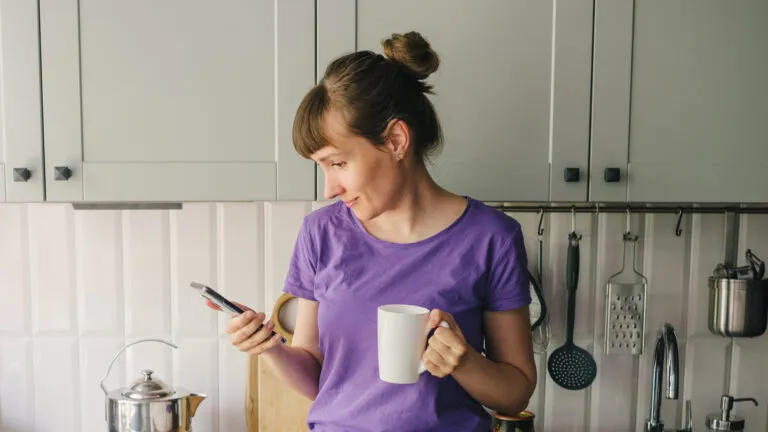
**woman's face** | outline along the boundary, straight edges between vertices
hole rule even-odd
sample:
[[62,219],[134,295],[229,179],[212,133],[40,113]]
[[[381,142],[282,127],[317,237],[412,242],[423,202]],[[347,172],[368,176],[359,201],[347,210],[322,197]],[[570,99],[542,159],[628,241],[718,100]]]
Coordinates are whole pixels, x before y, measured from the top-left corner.
[[[404,154],[405,147],[397,144],[398,139],[391,139],[382,146],[375,146],[364,138],[352,135],[347,129],[343,116],[335,111],[331,111],[323,118],[323,130],[331,144],[314,153],[311,158],[320,165],[325,174],[324,196],[328,199],[340,198],[355,214],[362,221],[371,220],[393,206],[402,190],[404,174],[404,160],[397,159]],[[404,132],[402,123],[398,123],[397,134]],[[396,134],[392,131],[390,137]]]

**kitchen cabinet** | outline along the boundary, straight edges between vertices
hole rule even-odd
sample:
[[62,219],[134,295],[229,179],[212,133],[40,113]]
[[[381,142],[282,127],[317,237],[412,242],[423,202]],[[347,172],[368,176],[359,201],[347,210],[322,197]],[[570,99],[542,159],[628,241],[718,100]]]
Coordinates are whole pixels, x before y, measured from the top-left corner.
[[298,103],[315,80],[315,2],[311,0],[275,1],[218,1],[40,0],[42,73],[47,200],[52,201],[178,201],[283,200],[314,199],[315,165],[294,153],[291,136],[292,120]]
[[[593,0],[550,1],[494,0],[479,4],[462,0],[443,0],[370,2],[342,1],[318,1],[317,26],[317,75],[321,78],[327,64],[336,56],[357,50],[371,50],[382,53],[381,41],[395,32],[419,31],[430,43],[441,59],[441,66],[427,81],[434,85],[437,95],[430,97],[437,109],[445,134],[445,148],[429,168],[437,182],[454,192],[492,201],[587,201]],[[318,169],[318,197],[322,197],[324,184],[323,172]]]
[[40,70],[38,16],[37,2],[29,1],[0,0],[0,202],[38,202],[44,200],[44,185],[40,79]]
[[768,109],[765,102],[768,98],[768,25],[768,2],[757,0],[722,2],[715,0],[681,0],[672,2],[659,0],[597,0],[595,8],[593,106],[591,153],[590,199],[595,201],[670,202],[768,202],[768,142],[765,131]]

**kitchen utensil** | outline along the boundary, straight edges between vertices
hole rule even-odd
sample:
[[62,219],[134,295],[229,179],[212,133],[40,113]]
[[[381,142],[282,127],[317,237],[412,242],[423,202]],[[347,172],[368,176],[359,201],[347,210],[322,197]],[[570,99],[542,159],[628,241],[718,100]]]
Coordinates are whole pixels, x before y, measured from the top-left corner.
[[588,387],[596,377],[597,369],[595,361],[589,352],[575,345],[573,341],[575,318],[576,294],[579,272],[579,237],[572,231],[569,235],[566,278],[568,293],[567,326],[567,335],[565,344],[554,351],[548,359],[548,370],[553,380],[562,387],[571,390],[579,390]]
[[717,278],[733,279],[737,279],[741,276],[745,276],[749,274],[753,266],[750,264],[744,266],[736,267],[731,267],[726,264],[720,263],[715,268],[713,272],[713,276]]
[[765,331],[768,323],[768,279],[755,280],[751,279],[734,279],[709,277],[709,297],[708,326],[710,331],[715,334],[728,337],[754,337],[762,335]]
[[546,305],[543,298],[538,280],[528,271],[529,281],[529,286],[531,298],[531,303],[529,307],[531,326],[532,331],[537,329],[541,325],[545,318],[547,312]]
[[743,266],[734,266],[727,263],[718,263],[713,272],[714,278],[736,279],[742,276],[746,276],[751,275],[752,279],[759,280],[763,279],[765,272],[765,263],[757,257],[750,249],[746,249],[746,254],[747,264]]
[[689,399],[685,401],[684,424],[682,429],[681,427],[681,432],[693,432],[692,404],[692,401]]
[[746,256],[747,260],[750,264],[751,269],[753,276],[754,280],[759,280],[763,279],[765,271],[765,263],[756,256],[750,249],[746,249]]
[[172,389],[162,381],[152,377],[153,370],[142,370],[143,377],[135,381],[127,387],[109,391],[105,387],[104,382],[107,378],[116,359],[129,347],[136,344],[146,342],[160,342],[177,349],[175,344],[159,339],[142,339],[127,345],[114,356],[100,384],[106,398],[105,409],[105,419],[107,423],[109,432],[191,432],[191,420],[200,404],[208,395],[197,393],[192,393],[180,388]]
[[[641,355],[644,350],[645,328],[647,278],[636,269],[637,253],[637,236],[631,236],[628,232],[623,236],[624,248],[622,267],[618,272],[610,276],[605,286],[605,331],[604,350],[605,354],[622,354]],[[627,249],[631,243],[632,251],[632,272],[627,271]]]
[[727,394],[722,396],[721,401],[721,411],[707,415],[706,422],[707,431],[743,431],[745,428],[745,420],[743,417],[731,414],[734,402],[741,402],[748,401],[753,402],[756,407],[759,403],[753,398],[735,398]]
[[[534,345],[534,351],[538,353],[544,353],[548,351],[551,339],[551,329],[549,323],[549,316],[545,313],[539,326],[533,330],[532,338]],[[542,269],[543,265],[543,231],[540,224],[538,231],[537,260],[537,277],[539,284],[540,300],[545,306],[546,311],[546,303],[544,294],[543,273]]]

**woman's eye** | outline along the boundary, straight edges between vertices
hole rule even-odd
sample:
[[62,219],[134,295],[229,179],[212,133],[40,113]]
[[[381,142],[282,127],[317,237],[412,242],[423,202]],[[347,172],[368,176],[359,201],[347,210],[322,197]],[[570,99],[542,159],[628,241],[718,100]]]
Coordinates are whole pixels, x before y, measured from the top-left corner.
[[346,164],[346,162],[335,162],[331,163],[331,165],[332,167],[341,168],[345,166]]

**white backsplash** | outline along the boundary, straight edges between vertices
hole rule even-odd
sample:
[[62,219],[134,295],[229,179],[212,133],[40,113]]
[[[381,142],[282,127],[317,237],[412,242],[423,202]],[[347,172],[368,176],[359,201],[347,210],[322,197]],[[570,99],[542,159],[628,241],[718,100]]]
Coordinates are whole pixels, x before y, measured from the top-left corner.
[[[172,340],[179,350],[153,343],[132,346],[116,363],[106,385],[113,389],[139,377],[141,368],[149,368],[169,384],[208,394],[193,422],[196,430],[208,432],[245,432],[246,357],[228,344],[224,315],[210,311],[188,286],[192,280],[210,284],[236,300],[269,313],[279,294],[302,217],[322,203],[280,203],[188,203],[182,210],[74,211],[69,204],[2,204],[0,212],[0,432],[95,432],[104,430],[104,397],[98,384],[114,354],[127,343],[149,337]],[[662,415],[668,427],[679,427],[685,398],[693,401],[695,427],[701,430],[706,414],[717,410],[722,393],[756,398],[761,406],[737,405],[736,410],[747,418],[747,430],[768,430],[768,376],[764,367],[768,353],[768,335],[750,340],[731,340],[711,335],[707,329],[707,276],[723,255],[724,215],[685,215],[682,236],[675,236],[676,214],[633,215],[633,230],[641,235],[641,271],[649,277],[647,350],[641,357],[602,355],[604,282],[621,267],[622,235],[625,228],[624,214],[577,215],[577,231],[582,234],[580,279],[577,299],[576,343],[594,352],[599,376],[588,390],[574,392],[561,389],[546,377],[546,354],[537,355],[540,381],[529,408],[538,416],[537,431],[638,431],[648,414],[653,337],[665,320],[676,328],[681,354],[680,400],[663,402]],[[554,330],[551,351],[563,343],[565,325],[565,263],[567,235],[572,225],[569,213],[545,215],[544,285]],[[741,218],[739,260],[748,246],[760,257],[768,258],[768,215],[748,215]],[[535,269],[537,213],[511,214],[524,225],[531,269]]]

